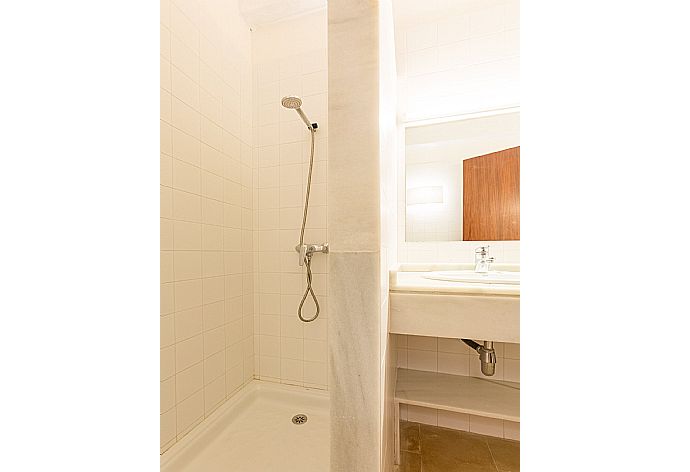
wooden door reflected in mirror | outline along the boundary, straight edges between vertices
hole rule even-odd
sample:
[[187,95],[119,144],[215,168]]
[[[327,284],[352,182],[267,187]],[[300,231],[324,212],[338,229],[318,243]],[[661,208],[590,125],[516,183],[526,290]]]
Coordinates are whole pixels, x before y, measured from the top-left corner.
[[520,240],[519,202],[520,198],[520,146],[468,159],[463,161],[463,240],[487,241],[504,240]]

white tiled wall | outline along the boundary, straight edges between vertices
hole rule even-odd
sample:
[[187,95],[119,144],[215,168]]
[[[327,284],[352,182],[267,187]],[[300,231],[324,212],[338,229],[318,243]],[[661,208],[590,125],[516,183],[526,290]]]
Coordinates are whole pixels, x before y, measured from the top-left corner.
[[161,85],[161,210],[160,229],[161,243],[160,390],[161,452],[165,451],[204,419],[254,375],[253,323],[252,198],[251,107],[252,91],[249,29],[239,15],[236,1],[199,4],[193,0],[161,0],[161,52],[160,57]]
[[[302,323],[297,316],[297,310],[306,286],[306,273],[304,267],[300,267],[294,247],[299,243],[310,151],[310,134],[295,111],[280,107],[281,96],[296,95],[303,99],[303,109],[311,121],[318,123],[315,146],[314,167],[305,242],[318,243],[327,241],[327,138],[328,134],[327,97],[328,78],[327,63],[326,9],[320,11],[259,27],[252,34],[254,68],[255,140],[255,246],[254,258],[257,269],[255,277],[256,327],[254,349],[258,379],[327,389],[327,343],[328,297],[326,257],[317,253],[312,260],[313,284],[321,309],[320,317],[312,323]],[[314,314],[313,300],[308,296],[303,313],[306,318]]]
[[[401,239],[398,244],[398,262],[421,263],[433,262],[474,263],[474,250],[480,246],[489,246],[490,255],[498,262],[516,264],[520,262],[520,241],[445,241],[423,242],[407,242]],[[400,231],[404,237],[404,226]]]
[[[426,2],[414,2],[399,0],[398,12],[405,17],[396,21],[396,43],[399,79],[401,83],[401,107],[404,122],[515,105],[519,103],[519,0],[488,0],[484,2],[446,2],[437,8],[435,15],[428,15]],[[416,17],[421,20],[411,21]]]
[[[397,344],[398,351],[397,355],[398,367],[435,372],[516,382],[520,382],[519,344],[505,343],[494,343],[497,359],[495,376],[488,377],[482,374],[478,354],[456,339],[419,336],[398,335]],[[401,409],[401,419],[406,420],[511,439],[519,439],[519,423],[511,422],[446,411],[414,406],[403,405]]]
[[478,355],[462,342],[452,338],[439,338],[433,337],[400,335],[397,342],[398,348],[398,366],[411,369],[477,377],[484,377],[499,380],[519,382],[519,344],[505,343],[494,343],[497,359],[495,376],[487,377],[481,373]]

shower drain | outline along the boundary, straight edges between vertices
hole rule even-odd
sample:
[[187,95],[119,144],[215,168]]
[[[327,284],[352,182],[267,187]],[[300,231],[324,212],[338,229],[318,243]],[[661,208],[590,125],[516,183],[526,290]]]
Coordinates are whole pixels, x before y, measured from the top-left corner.
[[292,423],[298,425],[299,425],[303,424],[307,422],[307,416],[303,414],[298,414],[292,417]]

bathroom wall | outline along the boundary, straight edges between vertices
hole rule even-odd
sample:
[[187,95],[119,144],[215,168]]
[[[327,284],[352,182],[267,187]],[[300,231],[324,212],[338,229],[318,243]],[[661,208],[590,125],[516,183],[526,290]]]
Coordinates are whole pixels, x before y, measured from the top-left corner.
[[405,122],[519,105],[519,0],[499,0],[443,2],[420,2],[413,0],[395,0],[396,20],[396,45],[400,86],[400,109]]
[[[296,112],[282,107],[279,102],[284,95],[296,95],[303,99],[303,109],[311,121],[318,123],[315,145],[314,167],[305,242],[320,243],[328,241],[327,220],[328,110],[327,17],[325,9],[256,27],[252,34],[252,50],[254,65],[254,160],[255,166],[254,199],[257,203],[254,210],[254,260],[257,268],[255,276],[255,366],[257,379],[324,389],[328,386],[327,361],[328,309],[327,256],[317,253],[312,260],[313,284],[321,309],[320,317],[312,323],[302,323],[297,316],[297,309],[306,287],[306,271],[298,263],[298,255],[293,249],[299,242],[310,152],[310,134]],[[303,313],[305,317],[312,317],[315,311],[312,299],[308,296]]]
[[161,0],[160,98],[161,102],[160,246],[161,250],[160,381],[161,452],[165,451],[208,416],[254,375],[252,223],[252,99],[250,31],[239,14],[236,1]]

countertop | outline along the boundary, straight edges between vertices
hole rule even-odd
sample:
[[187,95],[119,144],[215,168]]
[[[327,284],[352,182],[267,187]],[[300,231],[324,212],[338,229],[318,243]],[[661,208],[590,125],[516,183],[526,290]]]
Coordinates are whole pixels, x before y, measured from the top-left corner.
[[[474,270],[474,264],[465,263],[447,264],[436,263],[434,264],[401,264],[394,270],[390,270],[390,277],[389,292],[394,293],[427,293],[481,295],[499,295],[515,297],[520,297],[520,285],[467,283],[428,279],[423,276],[425,272],[457,270]],[[519,264],[495,264],[491,264],[491,269],[498,271],[520,271]]]

